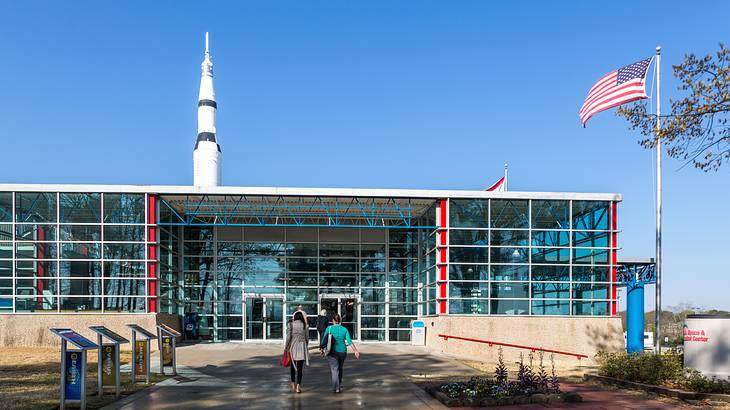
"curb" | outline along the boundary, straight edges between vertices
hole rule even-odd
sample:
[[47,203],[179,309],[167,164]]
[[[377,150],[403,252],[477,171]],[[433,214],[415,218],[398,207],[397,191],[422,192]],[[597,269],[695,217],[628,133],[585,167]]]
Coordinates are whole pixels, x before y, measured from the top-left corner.
[[669,388],[665,387],[634,382],[629,381],[612,377],[604,376],[593,374],[584,374],[584,380],[589,381],[596,381],[626,387],[633,388],[662,395],[678,398],[684,400],[716,400],[730,403],[730,394],[706,393],[701,393]]

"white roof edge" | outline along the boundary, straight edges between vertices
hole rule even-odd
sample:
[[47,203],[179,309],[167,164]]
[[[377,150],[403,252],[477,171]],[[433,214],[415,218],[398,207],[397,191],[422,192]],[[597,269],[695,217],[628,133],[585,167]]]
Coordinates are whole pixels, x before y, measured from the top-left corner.
[[509,191],[502,192],[462,190],[395,189],[335,188],[258,187],[244,187],[226,186],[208,187],[157,185],[106,185],[84,184],[0,184],[0,192],[8,191],[31,192],[35,191],[52,192],[120,192],[128,193],[187,194],[261,195],[286,196],[330,196],[353,197],[389,197],[412,198],[497,198],[520,199],[567,199],[621,201],[623,196],[619,193],[544,192],[531,192]]

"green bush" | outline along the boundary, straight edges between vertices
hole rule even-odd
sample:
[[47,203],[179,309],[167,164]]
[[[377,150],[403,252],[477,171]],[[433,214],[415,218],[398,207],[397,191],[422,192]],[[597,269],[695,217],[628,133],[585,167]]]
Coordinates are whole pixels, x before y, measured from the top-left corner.
[[711,393],[730,393],[730,380],[709,379],[696,370],[683,368],[683,356],[674,354],[658,356],[650,353],[644,354],[611,353],[601,352],[596,356],[599,366],[599,374],[601,375],[639,383],[672,387],[677,387],[696,392]]

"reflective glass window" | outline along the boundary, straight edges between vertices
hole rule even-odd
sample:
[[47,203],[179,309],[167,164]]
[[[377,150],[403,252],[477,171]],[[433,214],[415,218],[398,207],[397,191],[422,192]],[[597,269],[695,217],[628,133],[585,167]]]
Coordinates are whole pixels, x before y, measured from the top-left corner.
[[567,300],[532,300],[532,315],[570,315],[570,302]]
[[[106,241],[145,242],[145,227],[138,225],[104,225],[104,240]],[[219,254],[225,254],[228,249],[225,244],[219,244]]]
[[570,280],[570,273],[569,266],[556,266],[536,265],[532,265],[532,281],[562,281],[566,282]]
[[[21,277],[51,277],[58,276],[58,265],[56,261],[50,260],[16,260],[16,276]],[[11,261],[0,261],[0,272],[5,272],[5,269],[10,272],[12,265]]]
[[525,229],[529,228],[528,205],[528,200],[492,200],[491,205],[491,227],[496,228],[508,228]]
[[77,278],[90,278],[101,277],[101,263],[94,261],[66,261],[62,260],[60,263],[60,277]]
[[605,201],[573,201],[572,209],[573,225],[573,229],[580,230],[605,230],[609,229],[609,202]]
[[597,267],[589,266],[573,266],[573,280],[581,282],[610,282],[610,267],[595,266]]
[[454,199],[449,200],[450,227],[457,227],[488,228],[488,200]]
[[56,244],[49,242],[16,242],[16,258],[23,259],[55,259],[58,253]]
[[526,265],[491,265],[492,280],[497,281],[525,281],[529,280],[529,267]]
[[455,230],[453,229],[449,231],[449,240],[451,245],[479,245],[484,246],[488,245],[488,240],[489,232],[485,230]]
[[573,315],[581,315],[604,316],[608,316],[608,302],[589,302],[573,301]]
[[146,273],[145,262],[120,261],[104,261],[104,275],[107,277],[145,277]]
[[529,300],[491,300],[491,314],[521,315],[525,315],[529,314]]
[[66,278],[60,280],[60,295],[101,295],[101,279],[64,279]]
[[0,222],[12,222],[12,192],[0,192]]
[[60,237],[62,241],[101,241],[101,225],[60,225]]
[[573,235],[573,242],[575,247],[609,247],[609,232],[581,231],[576,231]]
[[104,243],[104,259],[128,259],[145,260],[145,245],[141,243]]
[[64,259],[100,259],[101,255],[101,243],[61,243],[61,257]]
[[143,279],[106,279],[104,282],[104,290],[106,296],[138,296],[136,295],[144,296],[146,292],[145,286],[147,282]]
[[0,241],[10,241],[13,239],[12,226],[11,224],[0,224]]
[[470,299],[451,299],[449,302],[449,314],[488,314],[488,300]]
[[570,261],[570,249],[566,248],[532,248],[532,263],[563,263],[568,264]]
[[[146,311],[146,299],[141,297],[106,297],[104,300],[104,307],[105,311],[131,312],[136,313],[141,313]],[[196,308],[200,305],[196,304]],[[211,305],[210,303],[205,305]]]
[[101,223],[101,194],[97,193],[60,193],[60,222],[65,223]]
[[569,201],[565,200],[532,200],[532,228],[541,229],[569,229],[570,220],[569,207]]
[[517,282],[499,282],[491,284],[491,298],[529,298],[529,288],[527,283]]
[[16,193],[16,222],[56,222],[57,218],[57,202],[56,193],[43,192],[43,193],[21,192]]
[[471,281],[472,280],[488,280],[488,265],[466,265],[450,264],[449,269],[449,279],[454,281],[463,280]]
[[497,248],[493,247],[491,250],[491,263],[529,263],[529,248],[513,248],[509,247]]
[[[32,295],[54,295],[58,293],[58,281],[56,278],[46,279],[42,279],[40,276],[35,278],[30,278],[16,279],[15,282],[17,295],[31,296]],[[11,284],[10,279],[7,284]]]
[[[28,224],[16,224],[16,240],[23,241],[56,241],[57,237],[56,225]],[[8,237],[7,239],[12,239]]]
[[449,257],[450,262],[457,263],[488,263],[488,248],[464,248],[450,247],[449,250]]
[[9,258],[7,259],[13,258],[13,243],[11,242],[0,242],[0,258]]
[[[129,223],[145,223],[145,198],[144,194],[104,194],[104,223],[120,223],[124,224]],[[186,227],[186,234],[188,230]]]
[[570,284],[568,283],[532,282],[532,297],[542,299],[542,298],[559,299],[570,299]]
[[491,238],[490,245],[495,246],[529,246],[529,230],[491,230],[490,234]]
[[487,282],[467,282],[449,281],[449,296],[457,298],[488,298],[489,286]]
[[608,264],[608,259],[609,251],[606,249],[575,248],[574,248],[573,251],[573,262],[577,264]]
[[58,298],[53,295],[45,295],[39,296],[20,296],[15,298],[16,312],[25,312],[48,311],[57,311],[58,307]]
[[575,283],[573,285],[573,299],[609,299],[609,285],[605,284],[576,283]]
[[532,246],[549,247],[566,247],[570,246],[570,235],[568,231],[532,231]]

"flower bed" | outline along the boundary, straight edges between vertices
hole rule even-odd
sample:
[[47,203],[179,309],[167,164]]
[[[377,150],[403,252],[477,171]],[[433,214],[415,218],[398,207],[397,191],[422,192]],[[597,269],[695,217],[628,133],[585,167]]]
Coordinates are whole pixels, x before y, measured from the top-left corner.
[[529,364],[525,365],[522,355],[519,365],[519,369],[515,380],[509,380],[507,371],[500,347],[498,363],[493,378],[481,376],[473,377],[467,381],[446,383],[429,386],[426,390],[445,405],[450,407],[469,406],[493,406],[534,403],[544,404],[561,402],[565,401],[572,402],[581,401],[581,397],[575,393],[561,393],[558,379],[555,373],[554,362],[551,354],[551,371],[549,375],[543,363],[543,353],[539,353],[539,366],[533,367],[533,353],[528,356]]

